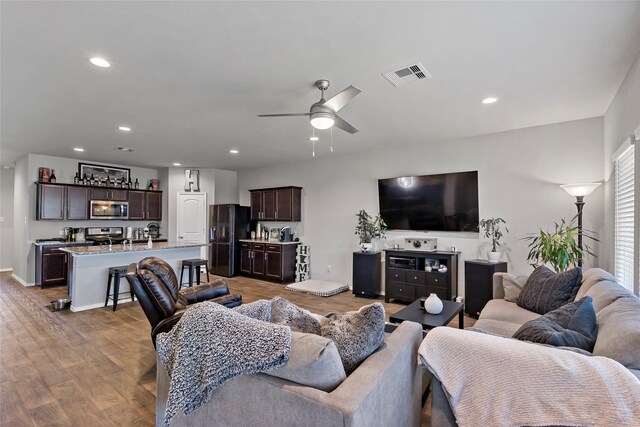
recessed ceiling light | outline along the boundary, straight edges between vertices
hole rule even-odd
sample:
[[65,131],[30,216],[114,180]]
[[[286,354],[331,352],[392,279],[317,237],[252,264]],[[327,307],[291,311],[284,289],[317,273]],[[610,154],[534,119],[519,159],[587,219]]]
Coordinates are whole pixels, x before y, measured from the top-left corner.
[[90,57],[90,62],[94,65],[103,68],[108,68],[112,65],[109,62],[102,58],[98,57],[92,57],[91,59]]
[[496,97],[488,97],[481,100],[482,105],[483,104],[490,104],[494,103],[498,101],[498,98]]
[[232,154],[237,154],[240,152],[236,149],[231,149],[229,152]]
[[126,126],[119,126],[118,129],[125,132],[130,132],[131,130],[131,128]]
[[76,147],[72,150],[79,152],[84,152],[85,150],[85,149],[78,147]]
[[319,137],[313,136],[308,139],[311,141],[318,141],[319,139]]
[[181,166],[181,163],[175,162],[171,165],[176,166]]

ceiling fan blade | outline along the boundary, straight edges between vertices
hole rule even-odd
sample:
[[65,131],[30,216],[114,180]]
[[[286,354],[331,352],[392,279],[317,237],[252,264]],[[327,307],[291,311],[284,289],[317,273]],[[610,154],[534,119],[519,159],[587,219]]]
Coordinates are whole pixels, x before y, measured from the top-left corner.
[[334,120],[335,118],[334,126],[339,128],[351,134],[354,134],[358,132],[358,129],[353,126],[337,115],[336,114]]
[[256,115],[259,117],[281,117],[300,116],[310,116],[310,113],[284,113],[280,114],[268,114]]
[[345,89],[328,100],[322,105],[329,107],[335,112],[337,112],[341,109],[356,96],[362,91],[353,86],[350,86]]

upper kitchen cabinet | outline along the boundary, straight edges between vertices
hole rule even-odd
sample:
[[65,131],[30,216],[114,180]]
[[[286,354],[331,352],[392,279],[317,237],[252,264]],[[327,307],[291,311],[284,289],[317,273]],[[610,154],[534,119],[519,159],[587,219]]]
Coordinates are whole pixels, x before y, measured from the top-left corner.
[[64,220],[65,191],[65,187],[61,186],[44,184],[37,185],[37,207],[36,220]]
[[100,188],[91,188],[91,194],[90,196],[91,200],[101,200],[124,201],[128,201],[128,190],[124,189]]
[[162,192],[156,191],[128,190],[129,214],[129,220],[162,220]]
[[251,194],[251,219],[265,221],[301,221],[301,187],[292,187],[285,187],[250,190]]
[[89,189],[81,187],[66,187],[67,194],[66,201],[66,219],[71,220],[84,220],[89,219],[88,209],[89,193]]
[[96,187],[59,183],[44,184],[37,182],[36,220],[90,220],[89,205],[91,200],[129,201],[129,220],[151,220],[158,221],[162,220],[162,191],[134,190]]
[[146,192],[137,190],[130,190],[128,202],[129,202],[129,220],[142,220],[146,219],[146,203],[145,196]]
[[145,192],[146,218],[144,219],[153,220],[162,220],[162,192],[156,191]]

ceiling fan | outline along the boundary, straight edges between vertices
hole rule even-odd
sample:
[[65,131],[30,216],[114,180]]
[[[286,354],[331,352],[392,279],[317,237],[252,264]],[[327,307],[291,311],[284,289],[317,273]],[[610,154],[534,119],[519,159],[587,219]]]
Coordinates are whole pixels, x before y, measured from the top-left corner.
[[356,134],[359,130],[347,122],[336,114],[342,108],[361,92],[361,91],[353,86],[348,87],[328,100],[324,100],[324,91],[329,87],[330,83],[327,79],[322,79],[315,82],[316,87],[321,91],[321,99],[312,105],[308,113],[296,113],[268,114],[258,115],[258,117],[277,117],[306,116],[310,117],[310,122],[313,127],[320,130],[327,129],[334,126],[343,130],[351,134]]

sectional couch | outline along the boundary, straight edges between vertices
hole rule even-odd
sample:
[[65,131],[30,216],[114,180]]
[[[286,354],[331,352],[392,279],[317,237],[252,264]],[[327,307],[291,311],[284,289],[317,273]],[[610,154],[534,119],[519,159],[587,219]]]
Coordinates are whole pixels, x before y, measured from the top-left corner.
[[[582,282],[575,300],[589,295],[593,300],[598,326],[598,331],[593,356],[602,356],[615,360],[628,369],[634,375],[640,379],[640,299],[618,284],[612,275],[601,269],[592,268],[584,271]],[[510,337],[526,322],[541,316],[519,306],[514,302],[505,300],[505,278],[509,278],[510,283],[519,282],[523,284],[524,280],[505,273],[495,273],[493,281],[493,299],[487,303],[474,327],[493,334]],[[434,376],[432,383],[432,426],[457,426],[456,421],[440,381]],[[637,389],[638,397],[640,402],[640,389]],[[532,351],[539,347],[532,345]]]

